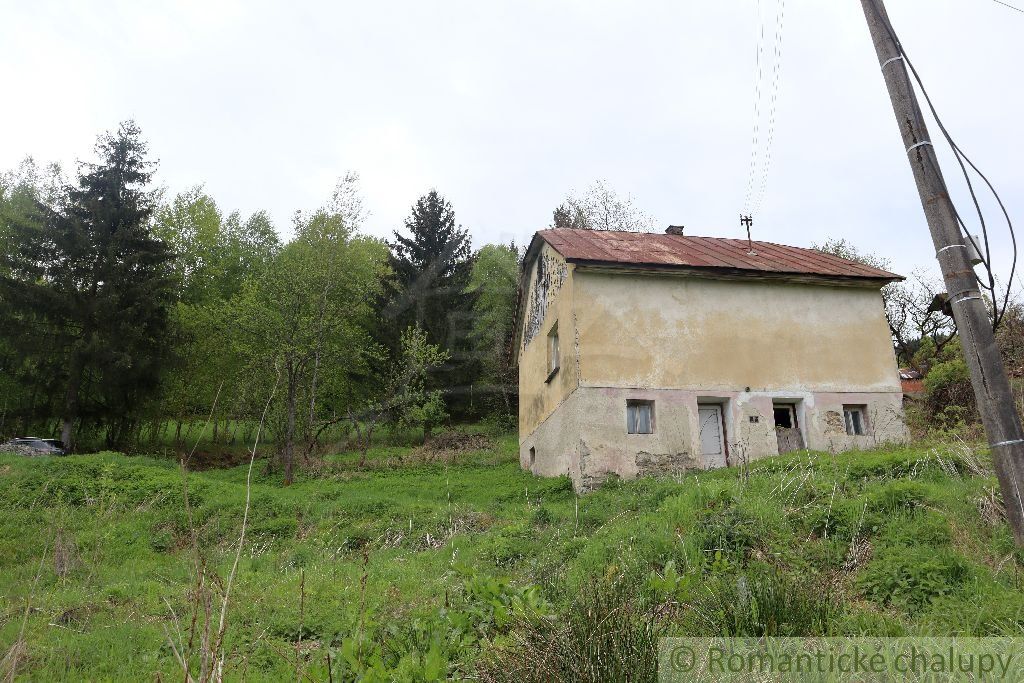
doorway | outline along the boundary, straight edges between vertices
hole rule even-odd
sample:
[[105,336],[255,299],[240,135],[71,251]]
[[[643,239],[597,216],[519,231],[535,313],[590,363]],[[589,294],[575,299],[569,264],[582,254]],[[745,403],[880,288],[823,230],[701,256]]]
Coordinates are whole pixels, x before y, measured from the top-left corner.
[[699,440],[704,463],[707,468],[719,468],[727,465],[727,458],[725,442],[725,431],[721,404],[698,404]]
[[798,411],[795,403],[783,403],[775,402],[773,406],[774,421],[777,437],[778,450],[779,454],[805,449],[804,443],[798,420]]

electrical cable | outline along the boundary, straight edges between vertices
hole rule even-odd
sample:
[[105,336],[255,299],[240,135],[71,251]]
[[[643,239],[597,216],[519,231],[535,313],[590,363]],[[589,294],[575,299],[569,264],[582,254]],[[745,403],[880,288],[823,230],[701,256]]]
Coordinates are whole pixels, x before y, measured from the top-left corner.
[[765,151],[765,158],[762,168],[761,178],[755,204],[749,212],[753,214],[759,212],[766,192],[769,173],[773,155],[773,144],[775,132],[775,126],[780,87],[782,60],[783,34],[785,11],[785,0],[779,0],[778,8],[776,14],[776,21],[774,41],[774,51],[773,74],[769,104],[768,128]]
[[756,70],[754,109],[754,118],[750,162],[746,189],[741,214],[748,213],[753,191],[755,177],[758,165],[759,157],[760,108],[763,76],[764,46],[764,22],[762,16],[762,7],[761,0],[757,0],[756,6],[759,28],[758,40],[756,52]]
[[[774,8],[774,23],[769,27],[770,18],[763,2],[757,0],[758,40],[756,55],[756,73],[753,133],[749,169],[744,199],[740,215],[752,215],[760,211],[766,192],[770,167],[772,162],[781,77],[782,44],[785,10],[785,0],[776,0],[772,3]],[[766,46],[766,35],[770,29],[772,46]]]
[[[982,287],[988,290],[992,298],[993,318],[993,330],[997,329],[1004,317],[1008,307],[1011,286],[1018,262],[1018,246],[1012,220],[1000,196],[985,174],[976,166],[953,139],[943,123],[919,74],[913,64],[888,18],[874,5],[876,11],[922,93],[930,111],[945,139],[954,153],[968,187],[982,230],[984,250],[976,243],[954,205],[954,213],[967,238],[976,249],[988,275],[988,284],[984,283],[975,275]],[[1007,224],[1012,246],[1012,257],[1011,266],[1001,307],[996,290],[995,274],[991,261],[991,250],[986,221],[968,171],[968,165],[984,182],[1000,207]]]
[[995,2],[1006,7],[1019,12],[1024,13],[1024,10],[1001,0],[992,0]]

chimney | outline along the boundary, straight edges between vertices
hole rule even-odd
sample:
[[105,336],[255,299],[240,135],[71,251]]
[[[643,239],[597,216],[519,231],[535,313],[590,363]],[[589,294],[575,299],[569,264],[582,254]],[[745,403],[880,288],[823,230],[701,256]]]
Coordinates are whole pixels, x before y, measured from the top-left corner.
[[669,225],[665,230],[665,234],[683,236],[684,234],[684,226],[680,225]]

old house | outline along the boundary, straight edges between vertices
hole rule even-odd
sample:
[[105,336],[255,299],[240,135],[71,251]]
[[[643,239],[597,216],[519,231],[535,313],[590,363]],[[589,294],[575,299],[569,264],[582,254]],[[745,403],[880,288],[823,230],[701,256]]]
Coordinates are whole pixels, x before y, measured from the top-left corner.
[[803,448],[837,451],[906,439],[900,380],[879,289],[899,275],[808,249],[742,240],[663,234],[551,229],[536,233],[526,253],[521,283],[518,330],[520,457],[522,466],[542,476],[570,475],[579,488],[589,489],[612,473],[625,477],[734,465],[752,459]]

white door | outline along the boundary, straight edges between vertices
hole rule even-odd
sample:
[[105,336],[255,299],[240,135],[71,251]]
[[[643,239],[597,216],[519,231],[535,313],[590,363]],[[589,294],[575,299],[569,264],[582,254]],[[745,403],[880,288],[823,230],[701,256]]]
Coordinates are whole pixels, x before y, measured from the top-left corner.
[[701,449],[705,466],[709,468],[723,467],[727,464],[726,460],[723,435],[722,411],[720,406],[716,405],[699,406],[699,434]]

